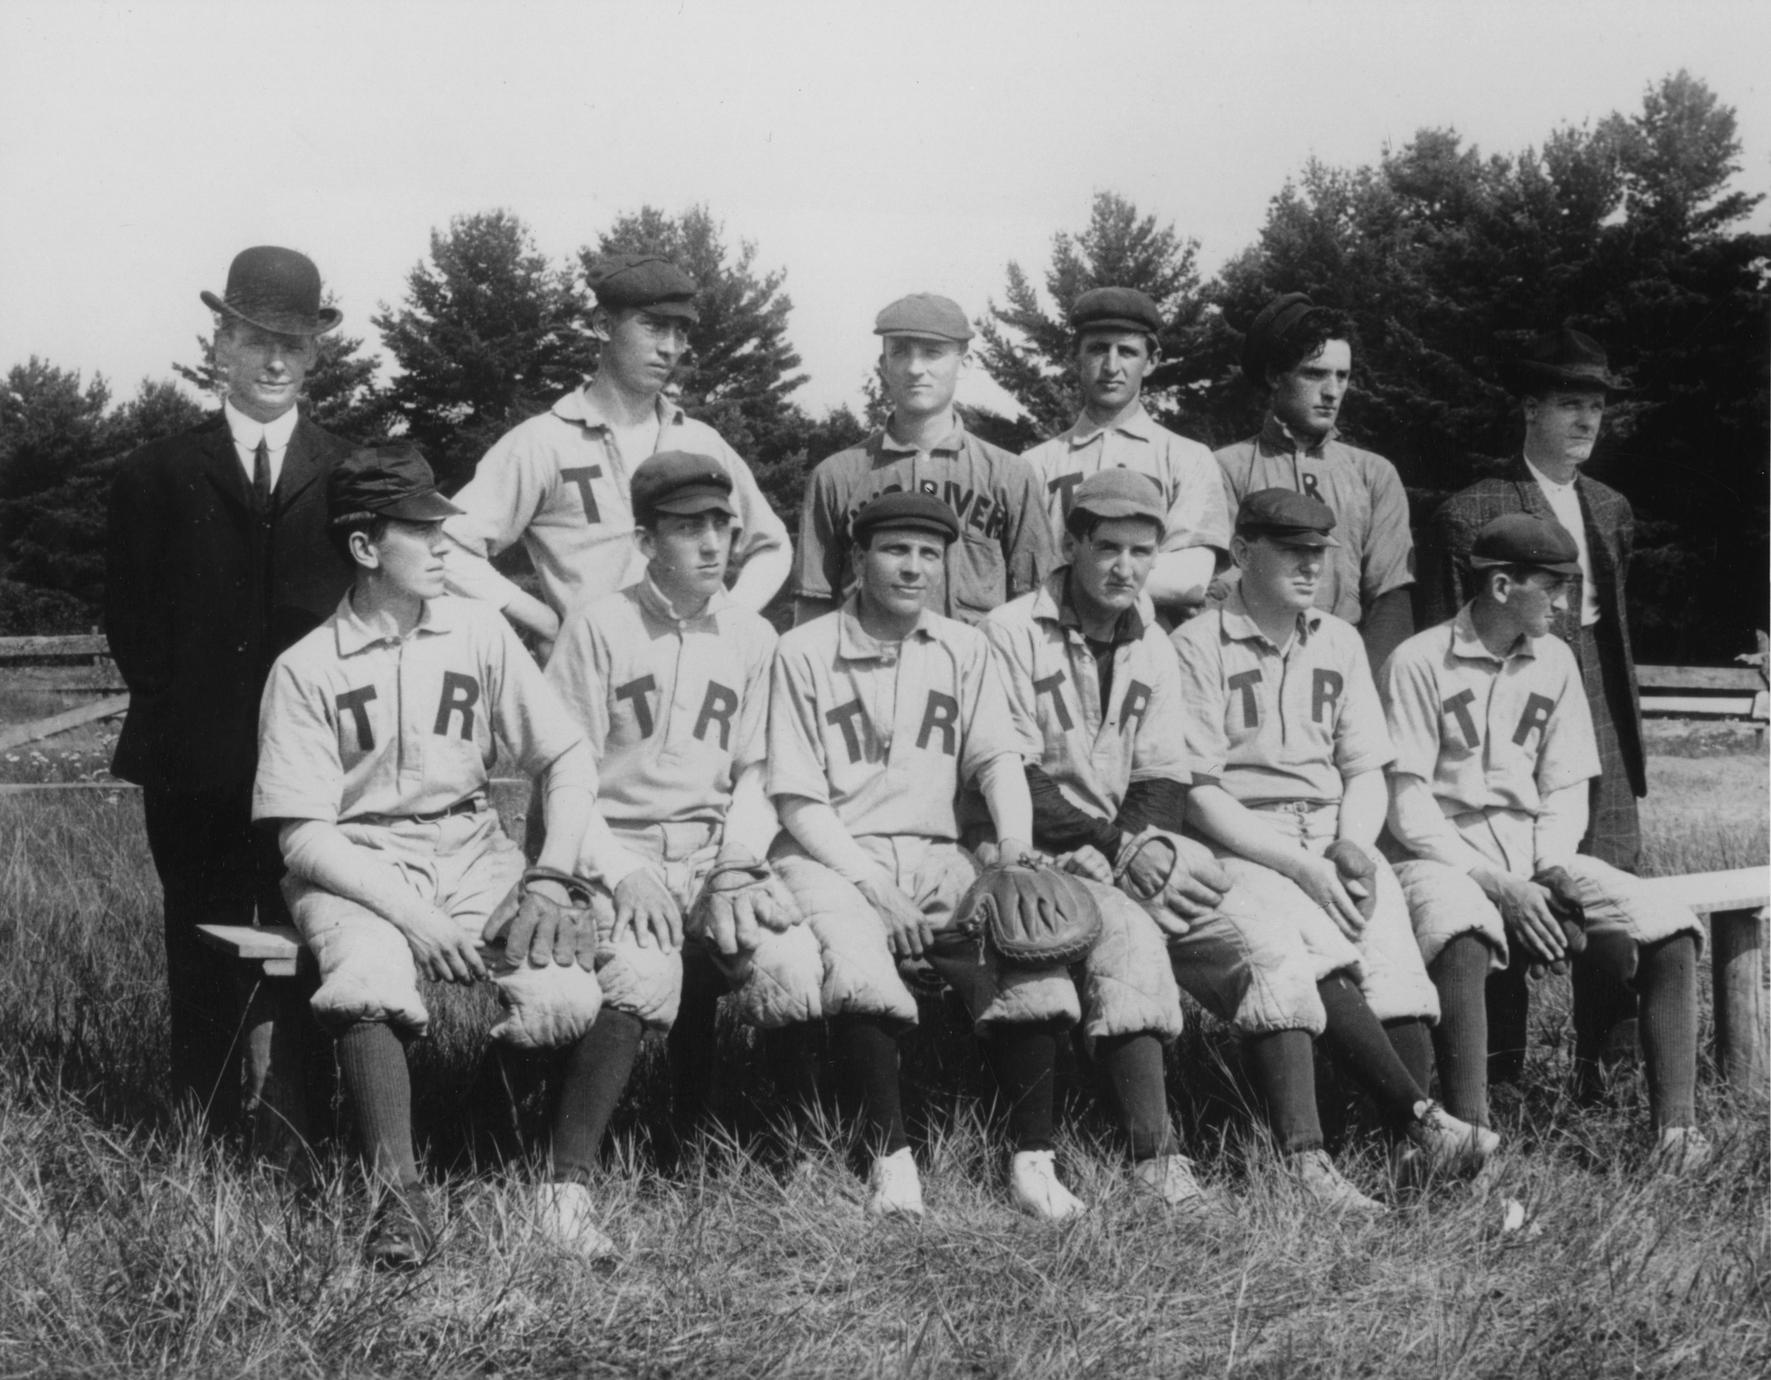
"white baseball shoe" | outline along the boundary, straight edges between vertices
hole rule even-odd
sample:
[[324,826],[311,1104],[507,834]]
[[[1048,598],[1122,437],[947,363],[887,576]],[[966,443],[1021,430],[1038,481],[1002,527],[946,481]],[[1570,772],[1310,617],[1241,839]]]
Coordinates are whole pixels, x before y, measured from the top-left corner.
[[1087,1212],[1087,1206],[1062,1184],[1056,1173],[1054,1151],[1019,1151],[1012,1157],[1010,1179],[1012,1194],[1016,1205],[1037,1219],[1059,1221]]
[[1132,1169],[1133,1182],[1153,1194],[1168,1207],[1199,1217],[1220,1217],[1233,1215],[1234,1209],[1224,1194],[1199,1184],[1192,1161],[1180,1154],[1165,1154],[1137,1162]]
[[1428,1172],[1473,1172],[1479,1169],[1500,1146],[1500,1137],[1491,1129],[1465,1122],[1453,1116],[1435,1101],[1417,1104],[1416,1116],[1406,1129],[1407,1139],[1423,1153]]
[[560,1251],[575,1254],[587,1260],[603,1259],[616,1253],[615,1243],[597,1225],[591,1196],[587,1187],[579,1182],[548,1182],[538,1186],[534,1203],[534,1224],[537,1234],[547,1243]]
[[1317,1149],[1295,1152],[1284,1157],[1284,1165],[1291,1180],[1312,1203],[1336,1211],[1378,1215],[1387,1211],[1384,1205],[1365,1195],[1341,1174],[1324,1149]]
[[919,1218],[925,1214],[919,1175],[911,1150],[906,1147],[893,1153],[875,1158],[869,1174],[869,1196],[866,1206],[867,1215],[875,1217],[893,1216]]
[[1654,1173],[1673,1176],[1691,1173],[1703,1167],[1713,1156],[1713,1147],[1708,1137],[1695,1126],[1663,1128],[1659,1133],[1656,1144],[1650,1156],[1650,1163]]

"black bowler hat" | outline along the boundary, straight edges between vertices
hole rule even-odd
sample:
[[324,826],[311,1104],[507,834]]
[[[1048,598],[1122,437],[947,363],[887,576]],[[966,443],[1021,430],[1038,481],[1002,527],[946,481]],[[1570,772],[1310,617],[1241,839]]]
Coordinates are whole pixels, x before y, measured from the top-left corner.
[[635,517],[645,520],[658,514],[691,515],[706,511],[717,511],[736,518],[731,495],[733,484],[731,476],[717,460],[709,456],[681,451],[665,451],[654,454],[637,467],[629,485]]
[[1626,391],[1630,385],[1609,372],[1607,354],[1595,339],[1581,332],[1564,327],[1558,330],[1543,333],[1510,365],[1510,386],[1515,393],[1529,394],[1544,390],[1569,389],[1613,392]]
[[336,308],[321,308],[321,279],[317,268],[310,259],[296,251],[274,246],[257,246],[241,251],[231,263],[224,295],[219,298],[209,291],[200,291],[201,300],[212,310],[276,334],[309,337],[327,333],[338,326],[343,316]]
[[949,544],[958,538],[960,531],[959,522],[950,506],[933,495],[909,491],[894,491],[876,497],[861,508],[851,522],[851,533],[856,545],[865,545],[870,533],[881,528],[916,530],[940,537]]
[[1075,300],[1070,312],[1070,324],[1073,331],[1080,333],[1091,329],[1137,331],[1154,337],[1160,333],[1163,324],[1159,308],[1152,298],[1138,289],[1108,286],[1092,289],[1083,293]]
[[586,279],[600,304],[610,309],[641,308],[654,315],[699,321],[699,312],[694,302],[698,284],[672,260],[656,254],[616,254],[600,257],[586,270]]
[[386,517],[421,522],[445,518],[463,512],[438,493],[432,471],[418,446],[407,441],[355,450],[335,467],[329,479],[328,498],[329,521],[334,527],[365,519]]
[[1497,517],[1483,526],[1473,541],[1468,560],[1472,569],[1512,566],[1533,568],[1563,575],[1579,574],[1578,548],[1571,534],[1560,524],[1520,511]]
[[1251,323],[1245,335],[1241,355],[1241,362],[1244,376],[1255,384],[1264,384],[1266,380],[1266,362],[1274,346],[1281,342],[1316,306],[1307,294],[1295,292],[1280,295],[1264,306]]
[[1240,504],[1235,523],[1236,533],[1245,537],[1266,537],[1286,545],[1322,548],[1340,546],[1339,541],[1330,534],[1336,524],[1336,516],[1330,506],[1301,492],[1275,487],[1252,492]]

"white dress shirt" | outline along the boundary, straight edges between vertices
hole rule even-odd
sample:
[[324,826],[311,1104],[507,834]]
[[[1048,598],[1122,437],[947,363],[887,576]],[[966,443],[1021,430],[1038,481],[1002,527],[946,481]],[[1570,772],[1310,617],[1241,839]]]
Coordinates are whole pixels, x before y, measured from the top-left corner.
[[1558,484],[1526,458],[1526,464],[1543,492],[1556,518],[1572,535],[1578,550],[1578,560],[1582,581],[1581,623],[1583,627],[1594,626],[1601,618],[1596,585],[1583,516],[1574,480]]
[[274,494],[289,443],[298,418],[298,408],[292,407],[269,423],[261,423],[245,415],[229,402],[224,402],[224,415],[250,490],[253,483],[256,449],[261,438],[266,442],[270,465],[271,489]]

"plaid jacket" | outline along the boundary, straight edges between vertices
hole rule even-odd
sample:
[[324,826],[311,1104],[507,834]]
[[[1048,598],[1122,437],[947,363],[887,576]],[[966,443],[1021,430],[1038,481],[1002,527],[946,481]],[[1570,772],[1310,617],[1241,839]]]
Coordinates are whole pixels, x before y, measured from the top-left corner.
[[[1417,553],[1417,580],[1422,602],[1422,627],[1449,620],[1474,592],[1466,560],[1478,530],[1497,516],[1522,511],[1555,523],[1547,499],[1521,458],[1515,458],[1503,474],[1480,481],[1448,498],[1431,519],[1430,538]],[[1633,544],[1634,521],[1631,506],[1623,495],[1581,472],[1575,483],[1585,521],[1587,546],[1594,569],[1602,626],[1615,630],[1619,642],[1604,641],[1600,646],[1621,646],[1622,670],[1629,687],[1631,711],[1627,719],[1618,716],[1615,724],[1633,792],[1639,797],[1647,792],[1638,685],[1629,634],[1625,588]],[[1571,577],[1568,610],[1555,614],[1552,628],[1582,662],[1579,620],[1582,576]],[[1600,668],[1581,664],[1582,676],[1590,681]]]

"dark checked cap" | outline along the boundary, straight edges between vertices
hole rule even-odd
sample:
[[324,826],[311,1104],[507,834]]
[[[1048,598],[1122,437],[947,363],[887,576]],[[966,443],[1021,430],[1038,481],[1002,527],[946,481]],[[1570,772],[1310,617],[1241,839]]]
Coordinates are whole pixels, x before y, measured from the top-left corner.
[[328,519],[334,527],[366,518],[386,517],[415,521],[430,521],[456,515],[462,512],[438,492],[432,470],[417,445],[408,441],[354,450],[332,470],[328,490]]
[[679,317],[693,322],[699,320],[699,312],[694,303],[697,285],[676,263],[662,256],[647,254],[614,254],[598,258],[586,270],[586,279],[600,304],[610,309],[641,308],[655,315]]
[[1132,288],[1108,286],[1088,290],[1077,298],[1070,311],[1070,325],[1077,334],[1091,329],[1137,331],[1153,336],[1159,335],[1163,324],[1159,308],[1147,294]]
[[1331,535],[1337,517],[1328,505],[1306,494],[1283,488],[1269,488],[1250,493],[1242,502],[1237,513],[1235,531],[1245,537],[1265,537],[1288,545],[1318,547],[1337,547],[1341,543]]
[[1081,481],[1074,490],[1071,505],[1071,512],[1084,511],[1102,519],[1148,518],[1161,527],[1166,527],[1167,515],[1160,490],[1149,476],[1125,468],[1114,467],[1101,470]]
[[946,340],[964,344],[972,338],[971,326],[962,309],[950,299],[936,294],[914,293],[896,300],[877,313],[874,333],[882,336],[903,335]]
[[1481,527],[1472,544],[1467,564],[1473,569],[1507,566],[1529,567],[1563,575],[1579,573],[1578,548],[1572,535],[1560,524],[1526,513],[1510,513],[1496,518]]
[[706,511],[718,511],[735,518],[736,512],[731,495],[734,481],[726,470],[714,457],[683,451],[662,451],[649,457],[637,467],[629,484],[634,514],[642,520],[658,514],[690,515]]
[[851,521],[851,533],[857,545],[865,543],[870,533],[880,529],[910,529],[938,536],[949,544],[960,536],[959,522],[950,506],[934,495],[905,491],[896,491],[881,495],[864,505]]

